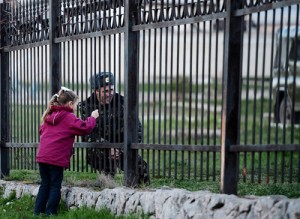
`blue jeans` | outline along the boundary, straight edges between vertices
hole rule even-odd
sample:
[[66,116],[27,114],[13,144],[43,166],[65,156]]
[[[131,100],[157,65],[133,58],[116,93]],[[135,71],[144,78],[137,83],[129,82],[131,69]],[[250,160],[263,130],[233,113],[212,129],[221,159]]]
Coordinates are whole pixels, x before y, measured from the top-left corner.
[[61,186],[63,178],[63,174],[64,168],[58,166],[41,163],[39,163],[39,168],[41,180],[41,182],[37,196],[35,204],[34,213],[36,215],[43,213],[48,215],[57,214],[57,212],[59,204],[61,197]]

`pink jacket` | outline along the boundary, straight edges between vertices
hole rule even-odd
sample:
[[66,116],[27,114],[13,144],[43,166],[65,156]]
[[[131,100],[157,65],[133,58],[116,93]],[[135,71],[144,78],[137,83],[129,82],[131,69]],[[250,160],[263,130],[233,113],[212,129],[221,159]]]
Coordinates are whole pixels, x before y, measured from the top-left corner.
[[93,117],[89,117],[84,121],[76,117],[71,108],[63,106],[52,106],[50,114],[46,117],[45,122],[41,125],[39,130],[40,136],[40,144],[38,152],[36,159],[37,162],[49,164],[64,167],[70,167],[70,159],[75,138],[76,135],[85,135],[90,134],[93,130],[96,124],[96,119]]

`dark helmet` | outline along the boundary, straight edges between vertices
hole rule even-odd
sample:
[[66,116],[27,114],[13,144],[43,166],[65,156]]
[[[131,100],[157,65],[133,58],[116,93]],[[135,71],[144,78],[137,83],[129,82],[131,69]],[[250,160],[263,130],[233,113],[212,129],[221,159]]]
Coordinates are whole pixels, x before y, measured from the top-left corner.
[[92,76],[91,75],[90,81],[92,90],[93,89],[97,89],[107,85],[114,85],[114,77],[113,73],[109,72],[101,72],[96,74]]

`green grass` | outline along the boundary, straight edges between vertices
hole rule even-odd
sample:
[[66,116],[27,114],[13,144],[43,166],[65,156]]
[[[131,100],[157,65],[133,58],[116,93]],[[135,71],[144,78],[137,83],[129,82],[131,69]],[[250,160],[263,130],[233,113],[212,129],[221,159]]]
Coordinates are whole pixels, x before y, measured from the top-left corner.
[[24,196],[20,199],[16,198],[15,194],[11,194],[9,198],[0,198],[0,219],[32,219],[30,218],[38,219],[47,218],[52,219],[83,219],[81,218],[90,219],[96,218],[111,219],[116,219],[114,218],[123,219],[134,219],[143,217],[147,219],[147,216],[140,216],[131,214],[127,216],[117,216],[113,214],[107,209],[102,209],[98,211],[94,209],[86,207],[76,208],[69,211],[62,201],[59,206],[58,215],[48,217],[45,215],[34,216],[33,211],[35,202],[35,198],[28,196]]

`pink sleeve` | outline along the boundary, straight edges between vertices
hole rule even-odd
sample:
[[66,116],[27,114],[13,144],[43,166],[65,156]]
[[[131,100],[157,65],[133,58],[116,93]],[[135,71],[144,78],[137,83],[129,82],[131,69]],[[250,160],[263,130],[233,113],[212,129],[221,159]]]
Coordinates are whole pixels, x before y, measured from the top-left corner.
[[76,135],[87,135],[91,133],[95,127],[96,125],[96,119],[93,117],[89,117],[85,120],[84,121],[76,117],[75,114],[71,114],[74,115],[69,117],[73,117],[69,119],[70,123],[70,128],[72,133]]

